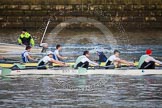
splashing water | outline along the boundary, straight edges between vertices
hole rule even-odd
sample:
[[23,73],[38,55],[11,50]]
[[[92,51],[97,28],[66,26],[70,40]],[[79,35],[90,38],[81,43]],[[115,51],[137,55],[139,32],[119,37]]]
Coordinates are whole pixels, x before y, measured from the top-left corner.
[[[58,33],[62,31],[63,29],[72,24],[78,24],[85,23],[90,24],[97,28],[104,34],[104,39],[103,37],[102,43],[105,44],[109,43],[110,47],[114,50],[113,45],[117,45],[117,42],[110,30],[104,25],[100,22],[97,21],[93,19],[81,17],[77,17],[79,18],[74,18],[67,20],[66,21],[61,23],[55,27],[48,36],[46,40],[47,43],[51,44],[55,43],[55,40],[58,35]],[[93,37],[90,36],[85,38],[86,37],[78,37],[78,35],[76,39],[75,37],[70,39],[68,39],[70,40],[66,42],[73,42],[71,41],[79,42],[81,40],[89,42],[87,41],[91,40],[89,41],[93,44],[96,44],[98,42],[99,44],[101,40],[99,36],[99,38]]]

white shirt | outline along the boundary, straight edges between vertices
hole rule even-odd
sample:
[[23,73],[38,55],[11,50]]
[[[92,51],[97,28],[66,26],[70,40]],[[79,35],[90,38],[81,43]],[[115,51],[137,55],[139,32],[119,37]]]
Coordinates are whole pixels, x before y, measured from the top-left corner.
[[145,63],[146,62],[154,61],[155,63],[162,64],[162,62],[159,61],[148,55],[145,55],[148,57],[145,59]]
[[110,56],[106,62],[110,61],[113,62],[117,60],[120,60],[120,58],[115,56],[116,55],[111,55],[113,56]]
[[82,63],[85,63],[87,61],[91,64],[97,66],[98,66],[98,64],[90,60],[84,55],[82,55],[83,58],[81,60]]
[[54,51],[55,60],[59,60],[58,59],[57,55],[59,55],[59,51],[57,50]]
[[43,61],[46,65],[49,61],[53,60],[53,58],[48,57],[50,56],[46,56],[42,58],[38,63],[38,64]]

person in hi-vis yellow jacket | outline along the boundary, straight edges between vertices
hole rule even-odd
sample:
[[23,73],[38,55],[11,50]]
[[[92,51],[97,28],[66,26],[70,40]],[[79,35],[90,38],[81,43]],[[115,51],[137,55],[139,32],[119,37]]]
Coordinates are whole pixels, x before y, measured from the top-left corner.
[[25,30],[27,29],[23,29],[22,32],[19,37],[18,40],[19,45],[23,45],[21,44],[28,46],[30,46],[30,44],[33,48],[35,44],[33,37],[32,39],[32,36]]

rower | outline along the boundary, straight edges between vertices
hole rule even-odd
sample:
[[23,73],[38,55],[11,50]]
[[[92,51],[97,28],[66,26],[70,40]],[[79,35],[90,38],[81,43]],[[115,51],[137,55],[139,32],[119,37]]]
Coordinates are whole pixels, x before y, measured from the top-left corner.
[[47,66],[45,66],[49,63],[55,63],[59,65],[60,66],[69,66],[63,62],[57,61],[59,60],[54,60],[53,57],[53,52],[52,51],[48,51],[46,56],[41,59],[38,63],[38,67],[36,68],[41,69],[47,69]]
[[59,45],[56,45],[56,50],[54,52],[53,58],[56,60],[61,61],[67,59],[68,57],[61,56],[60,53],[60,52],[62,49],[61,45],[57,44]]
[[48,47],[48,43],[42,43],[41,42],[40,47],[42,47],[41,53],[46,53],[47,52],[49,48]]
[[141,69],[155,69],[155,63],[160,64],[158,65],[162,65],[162,62],[161,62],[157,60],[152,57],[151,58],[152,52],[152,50],[151,49],[147,49],[146,52],[146,54],[141,56],[139,61],[138,68]]
[[74,68],[77,69],[79,68],[77,67],[80,67],[88,69],[90,63],[91,64],[97,66],[98,66],[100,65],[88,59],[90,58],[87,57],[90,57],[89,51],[84,51],[83,55],[78,57],[75,63]]
[[33,47],[34,47],[35,43],[33,38],[32,37],[27,31],[26,29],[23,29],[22,32],[19,37],[18,40],[19,45],[31,46],[30,45]]
[[[124,60],[120,58],[119,59],[120,53],[118,50],[115,50],[114,53],[114,55],[110,56],[107,60],[106,62],[106,66],[115,65],[116,67],[120,67],[122,62],[124,64],[125,64],[129,66],[133,66],[134,64],[125,60]],[[108,69],[107,67],[106,69]]]
[[97,50],[97,54],[99,57],[99,62],[106,62],[107,60],[107,58],[105,54],[101,51],[102,52],[98,51]]
[[35,59],[30,56],[31,46],[26,46],[26,49],[25,50],[21,55],[23,63],[28,63],[30,61],[35,61]]

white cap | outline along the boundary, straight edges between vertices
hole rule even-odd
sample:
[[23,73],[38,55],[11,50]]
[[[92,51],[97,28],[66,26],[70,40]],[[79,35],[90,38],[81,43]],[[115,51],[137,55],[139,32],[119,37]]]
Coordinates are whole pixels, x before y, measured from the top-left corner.
[[53,52],[51,51],[47,51],[47,55],[53,54]]

